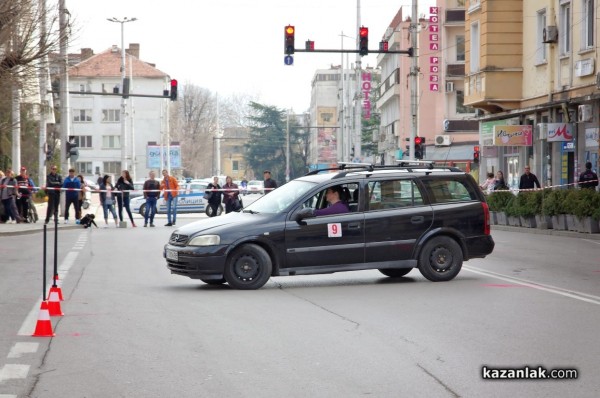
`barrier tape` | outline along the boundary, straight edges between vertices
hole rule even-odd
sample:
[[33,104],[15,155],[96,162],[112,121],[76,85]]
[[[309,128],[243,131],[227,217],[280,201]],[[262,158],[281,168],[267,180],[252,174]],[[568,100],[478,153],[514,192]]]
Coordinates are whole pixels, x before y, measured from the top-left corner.
[[[557,185],[551,185],[545,186],[538,188],[524,189],[514,188],[510,188],[506,190],[491,191],[490,194],[494,192],[508,191],[513,192],[533,192],[547,189],[563,187],[576,186],[578,186],[582,183],[578,182],[574,182],[574,183],[563,184]],[[600,180],[596,179],[597,180],[589,180],[584,182],[584,184],[586,184],[590,182],[596,182],[600,181]]]
[[[41,187],[35,186],[27,186],[27,187],[16,185],[0,185],[0,188],[6,188],[29,189],[36,191],[42,189],[46,191],[87,191],[92,193],[109,192],[109,190],[106,190],[94,189],[87,186],[83,188],[64,188],[62,187],[58,188],[42,186]],[[181,189],[175,190],[175,189],[143,190],[137,190],[126,190],[122,191],[118,190],[110,190],[111,193],[136,192],[174,192],[183,193],[188,191],[188,189]],[[205,192],[222,192],[243,191],[250,192],[250,189],[238,188],[230,188],[228,189],[205,189],[200,191]],[[269,191],[276,188],[262,188],[258,191]]]

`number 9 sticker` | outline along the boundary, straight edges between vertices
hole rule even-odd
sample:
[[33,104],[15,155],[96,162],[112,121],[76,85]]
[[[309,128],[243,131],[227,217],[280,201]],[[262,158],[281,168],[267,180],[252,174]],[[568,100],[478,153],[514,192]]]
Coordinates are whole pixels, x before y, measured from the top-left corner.
[[342,230],[341,223],[331,223],[327,225],[328,227],[328,237],[342,237]]

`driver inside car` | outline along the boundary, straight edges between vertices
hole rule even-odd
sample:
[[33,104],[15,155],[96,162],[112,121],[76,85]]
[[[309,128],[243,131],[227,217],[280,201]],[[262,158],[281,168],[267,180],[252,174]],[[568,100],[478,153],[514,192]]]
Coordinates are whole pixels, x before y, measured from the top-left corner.
[[331,187],[327,189],[326,194],[326,199],[330,206],[322,209],[318,209],[314,211],[314,215],[317,216],[337,214],[346,213],[350,211],[349,206],[347,202],[342,200],[343,195],[344,196],[342,187],[338,185]]

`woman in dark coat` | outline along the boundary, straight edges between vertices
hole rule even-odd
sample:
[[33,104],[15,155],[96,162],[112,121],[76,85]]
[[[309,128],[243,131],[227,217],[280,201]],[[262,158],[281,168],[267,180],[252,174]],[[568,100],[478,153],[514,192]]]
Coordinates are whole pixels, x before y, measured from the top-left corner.
[[210,194],[210,198],[208,200],[208,204],[211,208],[210,217],[214,217],[218,215],[218,209],[220,205],[222,198],[221,186],[219,185],[218,176],[213,177],[213,182],[208,184],[206,194]]

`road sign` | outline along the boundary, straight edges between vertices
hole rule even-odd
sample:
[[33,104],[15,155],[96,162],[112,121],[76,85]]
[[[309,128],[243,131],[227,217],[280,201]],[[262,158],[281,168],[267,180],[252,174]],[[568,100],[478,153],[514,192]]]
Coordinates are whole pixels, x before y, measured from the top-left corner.
[[284,61],[285,65],[293,65],[293,57],[294,56],[288,55],[284,57]]

